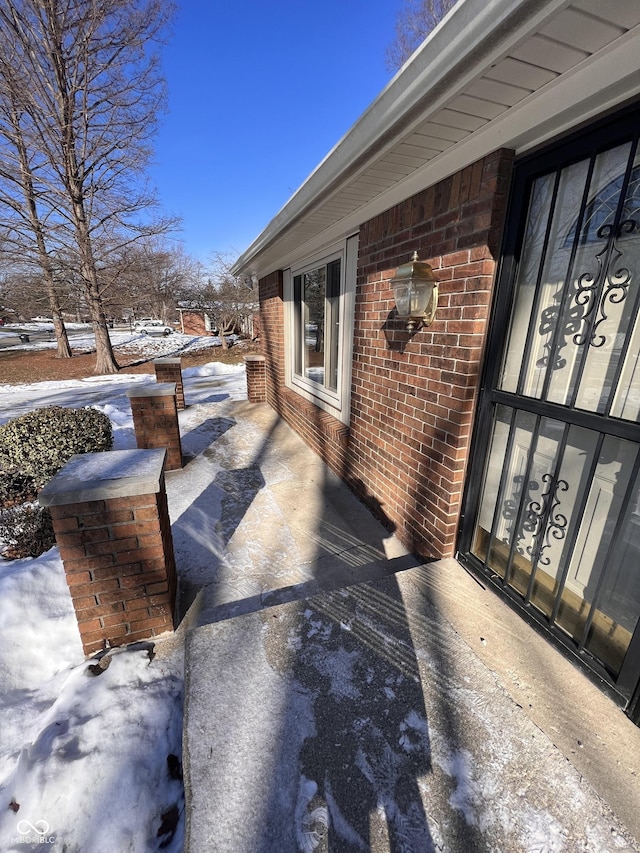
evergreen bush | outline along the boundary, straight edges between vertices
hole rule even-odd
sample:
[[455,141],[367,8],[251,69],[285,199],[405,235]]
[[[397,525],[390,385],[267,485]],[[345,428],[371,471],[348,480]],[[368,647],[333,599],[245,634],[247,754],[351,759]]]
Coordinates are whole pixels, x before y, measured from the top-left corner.
[[16,559],[26,557],[37,557],[55,545],[55,539],[50,511],[46,507],[25,503],[0,510],[0,539],[4,544],[3,556],[7,559]]
[[74,454],[111,450],[113,444],[113,434],[111,422],[106,415],[93,408],[76,409],[53,406],[33,411],[13,419],[0,427],[0,472],[19,472],[24,476],[32,479],[36,489],[41,489]]
[[0,508],[12,506],[26,502],[35,500],[37,496],[37,490],[34,478],[19,471],[8,468],[4,469],[0,468]]

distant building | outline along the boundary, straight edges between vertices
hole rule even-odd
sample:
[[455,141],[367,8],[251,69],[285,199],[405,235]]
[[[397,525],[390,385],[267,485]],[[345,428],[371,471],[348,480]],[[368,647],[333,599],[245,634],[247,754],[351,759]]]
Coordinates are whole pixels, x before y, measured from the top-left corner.
[[205,309],[189,308],[178,306],[180,330],[183,334],[202,336],[216,334],[212,329],[212,322],[210,314]]

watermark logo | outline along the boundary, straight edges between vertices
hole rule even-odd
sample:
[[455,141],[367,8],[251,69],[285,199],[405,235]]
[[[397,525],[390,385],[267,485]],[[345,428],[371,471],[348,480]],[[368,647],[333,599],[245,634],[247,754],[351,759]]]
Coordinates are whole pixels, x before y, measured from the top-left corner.
[[11,837],[11,843],[40,844],[51,844],[55,843],[55,836],[49,835],[50,827],[49,823],[44,820],[38,820],[33,823],[24,819],[19,821],[16,827],[19,836]]

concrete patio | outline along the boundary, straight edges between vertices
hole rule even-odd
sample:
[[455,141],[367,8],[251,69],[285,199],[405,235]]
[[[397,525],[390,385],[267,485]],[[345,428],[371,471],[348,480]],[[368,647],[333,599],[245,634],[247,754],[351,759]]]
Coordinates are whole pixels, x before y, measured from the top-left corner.
[[[593,683],[453,559],[424,564],[407,554],[398,542],[266,405],[223,400],[188,407],[179,417],[188,464],[166,476],[184,617],[180,629],[186,648],[184,761],[187,808],[186,850],[190,853],[233,853],[372,850],[377,851],[639,851],[640,825],[640,732]],[[196,539],[200,559],[188,559]]]

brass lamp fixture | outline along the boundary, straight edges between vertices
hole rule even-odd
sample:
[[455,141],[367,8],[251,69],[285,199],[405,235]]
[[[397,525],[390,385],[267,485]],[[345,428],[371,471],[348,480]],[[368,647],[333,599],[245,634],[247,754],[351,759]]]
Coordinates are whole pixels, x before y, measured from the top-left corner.
[[438,286],[436,277],[429,263],[419,261],[417,251],[414,251],[411,262],[403,265],[397,270],[392,283],[398,318],[406,320],[406,327],[412,332],[416,326],[429,326],[434,318],[437,306],[438,296]]

